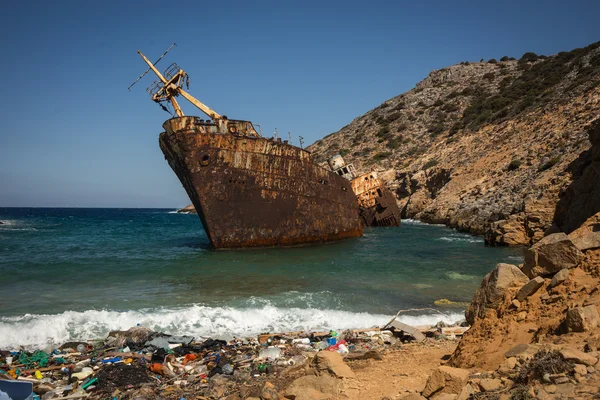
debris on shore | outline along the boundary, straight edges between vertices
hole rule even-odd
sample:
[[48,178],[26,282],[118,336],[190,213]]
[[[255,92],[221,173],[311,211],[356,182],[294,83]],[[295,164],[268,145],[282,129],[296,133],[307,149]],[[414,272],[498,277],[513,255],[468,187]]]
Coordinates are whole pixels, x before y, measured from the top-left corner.
[[434,327],[415,328],[401,323],[394,318],[388,325],[390,329],[378,328],[350,330],[345,331],[266,333],[254,338],[235,338],[229,341],[210,338],[197,341],[194,337],[167,335],[139,326],[123,331],[112,332],[103,340],[66,343],[59,347],[50,346],[40,351],[0,351],[0,398],[11,390],[29,391],[30,398],[46,400],[55,399],[104,398],[123,399],[164,398],[218,398],[238,399],[256,397],[263,399],[278,399],[277,394],[285,389],[293,391],[307,382],[297,382],[310,371],[338,378],[352,377],[354,373],[345,363],[350,361],[369,360],[381,360],[383,354],[413,342],[417,343],[427,339],[436,342],[455,338],[469,328],[456,326],[452,330],[442,323]]

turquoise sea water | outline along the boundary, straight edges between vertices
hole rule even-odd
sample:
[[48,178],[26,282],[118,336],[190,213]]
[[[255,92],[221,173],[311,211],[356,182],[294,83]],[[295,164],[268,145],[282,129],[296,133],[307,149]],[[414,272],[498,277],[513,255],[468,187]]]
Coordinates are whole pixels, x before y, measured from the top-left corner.
[[407,221],[399,228],[366,229],[364,237],[318,246],[231,251],[213,251],[197,216],[177,214],[167,209],[0,209],[0,291],[0,348],[22,345],[32,346],[103,336],[111,330],[126,329],[139,323],[157,330],[202,336],[217,335],[246,335],[269,331],[365,327],[384,324],[400,309],[434,307],[440,312],[416,311],[402,317],[409,323],[434,323],[439,320],[452,322],[461,318],[465,305],[435,306],[433,301],[445,298],[455,302],[469,302],[482,277],[499,262],[521,263],[521,249],[485,248],[482,239],[442,227]]

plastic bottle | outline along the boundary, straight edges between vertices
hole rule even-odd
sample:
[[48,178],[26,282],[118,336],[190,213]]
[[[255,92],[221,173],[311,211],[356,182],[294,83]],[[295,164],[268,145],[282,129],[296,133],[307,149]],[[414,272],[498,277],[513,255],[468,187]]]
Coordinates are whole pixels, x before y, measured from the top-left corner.
[[198,373],[200,375],[208,373],[207,372],[207,366],[205,365],[200,365],[195,368],[197,374]]
[[308,338],[297,338],[292,340],[292,343],[299,344],[310,344],[310,339]]
[[329,346],[328,342],[322,341],[318,343],[316,347],[318,351],[319,350],[324,350],[328,348]]
[[82,344],[79,344],[77,347],[77,352],[82,353],[84,353],[86,350],[86,346]]
[[301,355],[295,355],[297,356],[293,356],[289,361],[289,365],[302,365],[306,363],[307,362],[307,358],[305,356]]
[[280,349],[276,347],[268,347],[270,348],[262,349],[259,354],[259,357],[265,359],[276,359],[280,357],[281,355],[281,349]]
[[81,372],[83,368],[87,367],[89,366],[91,361],[90,359],[86,359],[76,363],[73,370],[75,372]]
[[233,366],[231,364],[227,364],[222,367],[222,372],[227,375],[232,375],[234,370]]

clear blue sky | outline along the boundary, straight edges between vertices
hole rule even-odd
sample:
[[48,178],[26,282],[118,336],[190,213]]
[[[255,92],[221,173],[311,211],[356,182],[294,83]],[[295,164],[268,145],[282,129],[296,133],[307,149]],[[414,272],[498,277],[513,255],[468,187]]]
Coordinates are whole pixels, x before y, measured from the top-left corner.
[[[191,92],[218,112],[237,119],[248,119],[260,125],[268,136],[276,129],[304,137],[307,145],[340,128],[382,102],[412,88],[431,71],[459,62],[521,55],[528,51],[547,55],[600,41],[600,1],[431,1],[427,2],[381,1],[215,1],[211,2],[121,1],[9,1],[2,4],[0,72],[3,80],[0,108],[0,206],[175,207],[189,204],[186,194],[158,148],[157,138],[167,114],[151,101],[145,91],[152,78],[148,76],[128,93],[127,88],[146,68],[136,52],[139,48],[153,61],[174,41],[178,45],[159,65],[161,70],[174,60],[191,76]],[[199,115],[186,105],[183,111]]]

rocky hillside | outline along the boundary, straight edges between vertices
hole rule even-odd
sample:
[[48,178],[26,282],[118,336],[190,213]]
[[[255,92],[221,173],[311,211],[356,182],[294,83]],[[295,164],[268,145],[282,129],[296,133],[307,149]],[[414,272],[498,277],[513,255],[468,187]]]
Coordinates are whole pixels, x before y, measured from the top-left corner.
[[[542,238],[551,226],[569,232],[599,210],[600,176],[599,152],[591,150],[591,140],[600,128],[591,126],[600,114],[600,41],[584,48],[547,57],[528,53],[518,60],[506,57],[475,63],[465,62],[433,72],[410,91],[389,100],[309,147],[317,161],[322,162],[338,152],[361,171],[377,170],[397,196],[404,218],[416,218],[428,222],[441,223],[478,234],[487,232],[486,239],[491,244],[531,244]],[[587,204],[579,194],[587,193],[593,204]],[[572,203],[576,197],[581,204]]]

